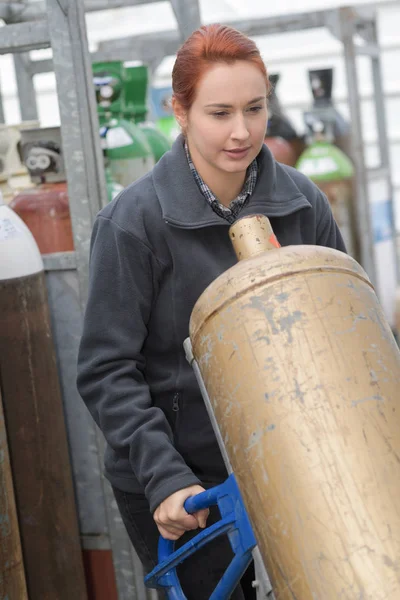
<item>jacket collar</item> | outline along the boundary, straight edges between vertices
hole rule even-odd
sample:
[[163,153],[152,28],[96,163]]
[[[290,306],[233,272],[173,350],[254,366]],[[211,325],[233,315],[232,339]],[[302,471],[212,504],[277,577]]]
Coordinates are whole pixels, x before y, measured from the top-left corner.
[[[178,227],[192,229],[215,225],[228,225],[227,221],[215,213],[200,191],[190,170],[185,152],[183,136],[181,134],[175,141],[170,151],[165,154],[155,166],[153,170],[153,180],[156,192],[161,206],[163,217],[166,222]],[[240,213],[240,217],[256,213],[264,214],[269,217],[282,217],[293,213],[303,208],[311,207],[310,203],[294,182],[284,167],[275,161],[269,149],[264,145],[257,158],[259,169],[257,183],[248,203]]]

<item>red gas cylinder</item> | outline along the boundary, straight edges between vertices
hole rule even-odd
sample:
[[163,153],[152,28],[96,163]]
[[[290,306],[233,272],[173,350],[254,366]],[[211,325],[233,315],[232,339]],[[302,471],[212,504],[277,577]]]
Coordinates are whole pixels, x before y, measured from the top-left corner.
[[66,180],[61,140],[60,127],[50,127],[48,128],[24,129],[21,133],[21,156],[24,164],[28,170],[32,183],[38,184],[36,188],[22,189],[12,200],[12,208],[26,224],[32,233],[42,254],[70,251],[74,249]]
[[27,189],[17,194],[10,204],[11,208],[20,216],[32,233],[39,247],[41,254],[58,252],[73,251],[74,247],[66,181],[59,183],[48,183],[42,184],[35,188]]
[[272,137],[266,136],[264,142],[268,147],[271,151],[274,157],[278,162],[291,166],[295,166],[296,162],[296,154],[293,147],[288,141],[281,137],[276,136]]

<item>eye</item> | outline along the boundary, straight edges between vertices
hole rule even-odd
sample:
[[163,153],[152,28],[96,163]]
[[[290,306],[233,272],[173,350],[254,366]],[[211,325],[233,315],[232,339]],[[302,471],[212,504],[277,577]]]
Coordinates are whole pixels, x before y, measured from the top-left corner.
[[229,113],[226,111],[217,111],[219,112],[212,113],[214,117],[221,118],[227,116]]
[[263,107],[261,106],[254,106],[249,108],[249,111],[253,113],[257,113],[261,111]]

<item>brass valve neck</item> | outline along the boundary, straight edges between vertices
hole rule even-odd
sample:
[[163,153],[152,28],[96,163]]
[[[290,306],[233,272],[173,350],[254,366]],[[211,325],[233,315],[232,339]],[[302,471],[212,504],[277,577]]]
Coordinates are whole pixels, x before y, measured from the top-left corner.
[[239,261],[255,256],[263,252],[278,248],[280,245],[274,233],[269,219],[263,215],[256,214],[240,218],[229,228],[229,235],[231,240],[237,257]]

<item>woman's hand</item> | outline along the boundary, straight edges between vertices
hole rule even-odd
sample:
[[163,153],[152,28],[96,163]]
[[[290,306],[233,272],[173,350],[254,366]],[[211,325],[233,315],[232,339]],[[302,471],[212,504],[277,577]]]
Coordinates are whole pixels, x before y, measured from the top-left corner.
[[185,531],[194,530],[198,528],[205,528],[209,513],[209,509],[204,509],[197,512],[190,516],[184,508],[184,503],[186,499],[205,491],[204,488],[198,485],[194,485],[178,491],[166,498],[157,508],[154,513],[154,518],[160,533],[163,538],[175,541],[181,537]]

